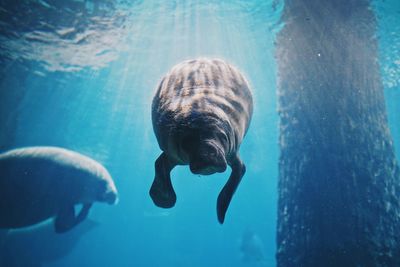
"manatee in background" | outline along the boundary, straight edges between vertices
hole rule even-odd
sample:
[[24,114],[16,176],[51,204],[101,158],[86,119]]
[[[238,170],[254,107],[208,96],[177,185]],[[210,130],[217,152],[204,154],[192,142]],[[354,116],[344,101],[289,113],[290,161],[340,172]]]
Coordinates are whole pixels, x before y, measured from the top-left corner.
[[67,233],[61,235],[54,232],[54,228],[52,223],[48,221],[29,227],[21,229],[9,230],[6,236],[0,242],[0,266],[9,267],[40,267],[45,263],[58,260],[68,255],[73,249],[82,236],[96,227],[97,223],[89,219],[88,219]]
[[223,223],[230,202],[245,172],[245,166],[239,157],[238,150],[250,124],[253,108],[253,102],[248,82],[236,68],[222,60],[201,58],[196,60],[185,61],[173,67],[160,83],[153,99],[152,108],[152,119],[154,131],[160,147],[163,152],[155,162],[155,177],[149,193],[158,207],[169,208],[175,206],[176,196],[171,181],[170,172],[177,165],[189,165],[191,172],[195,174],[208,175],[218,172],[224,172],[228,164],[232,169],[231,175],[219,195],[217,203],[217,213],[219,222]]
[[[16,149],[0,154],[0,227],[9,229],[29,226],[55,216],[54,224],[56,233],[66,232],[78,224],[86,218],[91,207],[94,202],[105,202],[113,205],[117,200],[117,191],[109,173],[102,165],[90,158],[69,150],[53,147],[31,147]],[[74,208],[78,203],[83,205],[81,210],[76,216]]]
[[256,233],[249,229],[246,229],[243,233],[240,242],[240,249],[242,261],[248,264],[253,264],[259,266],[268,266],[266,257],[265,252],[265,248],[261,239]]

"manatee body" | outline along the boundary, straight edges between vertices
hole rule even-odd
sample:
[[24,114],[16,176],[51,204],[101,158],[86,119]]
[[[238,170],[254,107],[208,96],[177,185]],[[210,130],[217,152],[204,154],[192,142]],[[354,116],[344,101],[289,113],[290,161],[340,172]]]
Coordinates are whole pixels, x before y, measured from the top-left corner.
[[[85,219],[91,207],[94,202],[105,202],[113,205],[117,199],[117,191],[109,173],[102,165],[88,157],[65,149],[53,147],[31,147],[12,150],[0,155],[0,228],[17,228],[29,226],[55,216],[54,224],[56,232],[66,232]],[[79,213],[75,216],[74,205],[82,204],[83,206]]]
[[185,61],[173,67],[170,71],[160,82],[152,103],[152,119],[154,131],[160,147],[163,152],[155,162],[155,178],[150,190],[150,194],[155,204],[160,207],[167,208],[173,207],[176,201],[176,195],[172,186],[170,172],[177,165],[189,165],[192,173],[206,175],[225,171],[228,164],[232,170],[230,177],[220,193],[217,202],[217,213],[219,222],[223,223],[227,209],[245,171],[245,166],[239,157],[238,150],[249,126],[253,109],[253,102],[248,82],[236,68],[222,60],[201,58],[196,60]]

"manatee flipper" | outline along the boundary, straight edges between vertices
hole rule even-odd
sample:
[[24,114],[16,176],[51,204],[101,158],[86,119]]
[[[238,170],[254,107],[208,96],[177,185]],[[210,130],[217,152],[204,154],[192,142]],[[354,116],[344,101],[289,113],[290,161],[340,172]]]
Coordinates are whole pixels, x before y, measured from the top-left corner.
[[92,207],[93,203],[87,203],[83,204],[82,208],[77,217],[76,218],[76,223],[77,221],[76,225],[77,224],[83,221],[87,217],[91,207]]
[[245,166],[237,154],[230,163],[232,170],[231,174],[228,180],[218,196],[217,205],[217,211],[218,221],[223,224],[225,217],[226,212],[228,208],[232,198],[246,170]]
[[81,210],[77,216],[75,216],[75,210],[73,205],[67,205],[60,209],[60,210],[54,222],[55,232],[58,233],[64,233],[70,230],[83,221],[87,216],[92,205],[92,203],[87,203],[85,204],[84,204]]
[[166,154],[163,152],[155,162],[155,177],[149,192],[154,204],[160,207],[165,208],[170,208],[174,206],[176,201],[176,195],[172,185],[170,174],[171,170],[177,165],[171,162]]

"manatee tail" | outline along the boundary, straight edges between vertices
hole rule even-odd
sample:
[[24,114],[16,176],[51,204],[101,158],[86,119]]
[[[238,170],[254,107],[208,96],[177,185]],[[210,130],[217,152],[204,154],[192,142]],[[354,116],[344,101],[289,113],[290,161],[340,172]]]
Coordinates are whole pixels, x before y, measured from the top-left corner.
[[234,194],[246,170],[245,166],[242,162],[238,156],[236,157],[232,164],[231,163],[232,170],[231,174],[227,182],[221,191],[218,197],[217,202],[217,214],[219,223],[223,224],[227,210]]

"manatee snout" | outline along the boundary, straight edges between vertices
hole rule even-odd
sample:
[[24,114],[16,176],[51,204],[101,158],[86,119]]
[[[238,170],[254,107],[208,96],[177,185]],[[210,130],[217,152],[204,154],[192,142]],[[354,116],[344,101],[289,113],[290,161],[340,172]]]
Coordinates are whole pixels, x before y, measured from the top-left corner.
[[190,169],[192,173],[197,174],[204,175],[208,175],[216,173],[221,173],[225,171],[227,167],[227,163],[225,158],[225,154],[222,148],[218,145],[213,142],[207,142],[201,146],[196,154],[191,158],[190,163]]
[[107,203],[111,205],[114,205],[118,203],[118,193],[116,188],[114,184],[111,180],[107,180],[109,181],[102,181],[99,190],[97,202],[98,201]]
[[118,196],[116,192],[109,190],[111,191],[106,191],[102,196],[102,201],[103,201],[111,205],[114,205],[118,203]]

